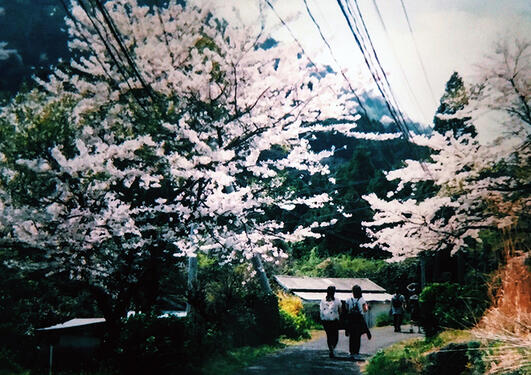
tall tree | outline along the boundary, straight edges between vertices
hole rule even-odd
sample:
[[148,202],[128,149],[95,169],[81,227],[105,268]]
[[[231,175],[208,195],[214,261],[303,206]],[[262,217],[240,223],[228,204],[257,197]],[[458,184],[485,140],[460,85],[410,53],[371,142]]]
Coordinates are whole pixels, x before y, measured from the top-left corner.
[[441,100],[433,121],[434,125],[434,130],[444,135],[446,132],[451,131],[454,137],[458,138],[465,134],[469,134],[474,138],[477,134],[474,125],[470,123],[471,117],[456,118],[454,115],[468,105],[469,97],[461,76],[455,71],[446,84],[446,88]]
[[[475,88],[468,104],[454,115],[458,120],[471,116],[473,122],[479,111],[483,112],[490,109],[501,110],[506,117],[503,129],[511,128],[512,134],[505,134],[487,145],[474,141],[468,133],[457,138],[451,133],[444,136],[436,132],[431,138],[415,137],[415,142],[431,147],[434,151],[429,162],[408,161],[405,167],[388,173],[388,179],[399,179],[399,189],[409,185],[415,186],[426,181],[432,182],[437,189],[437,193],[424,199],[409,196],[392,199],[381,199],[372,194],[365,197],[376,214],[373,220],[364,224],[374,241],[368,246],[381,246],[390,250],[396,259],[413,256],[423,251],[446,250],[454,252],[468,247],[479,239],[479,232],[486,229],[500,229],[509,230],[522,223],[522,230],[528,231],[529,212],[527,208],[530,203],[529,193],[530,169],[529,128],[526,114],[529,103],[529,88],[530,65],[522,57],[529,53],[529,45],[517,42],[513,48],[497,50],[484,72],[486,77]],[[530,246],[524,243],[523,248]]]
[[[39,81],[45,91],[17,97],[2,113],[0,150],[2,174],[0,196],[0,227],[5,245],[25,245],[40,249],[46,258],[37,264],[23,261],[16,263],[21,267],[40,266],[52,272],[65,272],[94,291],[108,321],[116,321],[128,309],[132,296],[145,279],[156,277],[158,266],[179,256],[204,251],[227,261],[239,262],[259,254],[270,262],[286,255],[277,245],[279,241],[292,242],[316,235],[311,226],[288,229],[276,219],[264,214],[273,206],[284,208],[296,204],[322,206],[332,202],[327,193],[299,195],[283,188],[284,170],[300,170],[310,174],[328,174],[328,168],[319,162],[331,152],[313,153],[303,136],[318,128],[349,133],[355,119],[353,101],[331,73],[312,65],[290,45],[266,43],[271,39],[260,23],[249,26],[216,18],[215,11],[189,3],[183,7],[173,0],[164,7],[139,6],[135,0],[92,2],[73,2],[72,17],[67,23],[75,58],[67,68],[57,69],[48,81]],[[284,151],[276,158],[265,157],[264,152],[276,147]],[[324,127],[320,121],[331,118],[345,121]]]

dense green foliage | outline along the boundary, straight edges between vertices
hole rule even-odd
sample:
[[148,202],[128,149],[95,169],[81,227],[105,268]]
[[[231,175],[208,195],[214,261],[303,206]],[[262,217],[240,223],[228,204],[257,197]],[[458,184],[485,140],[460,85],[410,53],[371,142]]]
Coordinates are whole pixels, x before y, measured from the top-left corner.
[[488,302],[486,286],[482,285],[478,290],[469,285],[463,286],[453,283],[433,283],[424,288],[420,296],[421,310],[421,325],[424,329],[427,335],[431,336],[443,329],[453,328],[457,328],[461,329],[470,327],[476,324],[482,316],[484,311],[488,306]]
[[[142,273],[121,277],[113,284],[117,290],[129,288],[123,308],[144,312],[121,322],[115,346],[105,347],[89,366],[107,366],[123,373],[198,373],[203,364],[221,358],[241,366],[256,356],[272,350],[272,345],[260,350],[251,347],[276,344],[279,337],[295,339],[306,338],[318,315],[315,309],[304,309],[294,313],[278,306],[276,296],[264,295],[247,264],[221,265],[208,256],[200,256],[197,289],[191,294],[187,294],[184,258],[172,263],[155,252],[146,262]],[[345,215],[326,209],[309,209],[301,205],[290,211],[265,213],[272,216],[282,215],[282,222],[289,228],[330,219],[338,219],[335,225],[317,228],[322,238],[309,240],[286,250],[292,257],[281,266],[267,265],[269,274],[280,273],[304,276],[369,278],[390,292],[399,291],[406,295],[406,285],[420,280],[419,258],[391,264],[383,260],[390,255],[381,249],[367,250],[361,246],[368,240],[360,223],[373,217],[369,205],[361,197],[372,192],[381,197],[396,186],[385,178],[385,171],[398,167],[406,158],[419,159],[428,157],[425,149],[412,146],[402,139],[380,142],[347,138],[334,134],[315,134],[311,146],[317,151],[334,147],[337,151],[328,161],[330,176],[286,173],[283,187],[303,196],[311,193],[328,192]],[[34,366],[43,366],[43,355],[35,329],[78,317],[94,317],[103,315],[103,304],[91,297],[89,286],[71,280],[68,274],[47,275],[45,270],[21,270],[3,262],[42,257],[35,248],[0,248],[0,375],[18,373]],[[485,284],[489,274],[500,263],[499,254],[500,234],[486,231],[482,233],[483,244],[472,247],[462,257],[463,265],[448,255],[448,261],[435,271],[436,257],[432,263],[427,285],[420,297],[423,329],[430,338],[444,329],[470,327],[480,318],[488,303]],[[0,7],[5,8],[3,39],[19,52],[0,64],[3,76],[0,88],[0,98],[11,96],[34,71],[41,77],[48,73],[48,65],[66,54],[64,33],[58,30],[64,16],[56,1],[43,1],[40,7],[29,7],[30,0],[0,1]],[[442,374],[444,369],[457,373],[478,374],[484,369],[476,342],[456,343],[435,335],[433,340],[415,342],[378,353],[368,366],[368,374]],[[38,118],[23,104],[30,94],[16,96],[14,101],[20,105],[17,115],[33,125],[27,132],[16,133],[8,121],[0,123],[0,138],[6,146],[2,151],[9,160],[28,159],[47,152],[58,143],[65,146],[65,153],[74,152],[73,136],[69,123],[72,102],[52,103],[48,111]],[[454,73],[447,84],[436,114],[451,115],[464,108],[469,100],[460,74]],[[29,170],[11,183],[21,201],[35,199],[28,191],[45,194],[50,187]],[[476,135],[475,128],[464,119],[446,119],[435,116],[435,131]],[[183,306],[188,301],[191,305],[191,313],[187,319],[157,318],[163,309]],[[378,121],[363,117],[357,123],[360,132],[392,132]],[[432,183],[419,184],[413,193],[408,185],[401,194],[428,196],[436,193]],[[507,171],[506,165],[495,165],[492,176],[530,173],[520,170]],[[51,46],[45,53],[33,46],[28,40],[40,36],[41,45]],[[518,224],[523,238],[529,232],[527,215]],[[159,114],[154,110],[152,119],[144,118],[138,124],[149,128]],[[376,318],[376,325],[390,324],[390,317],[385,314]],[[284,150],[270,150],[270,159]],[[448,350],[434,352],[426,357],[426,352],[437,349]],[[526,239],[516,238],[517,244],[525,243]],[[444,366],[449,363],[456,367],[452,370]],[[206,365],[206,373],[216,371]]]
[[477,350],[479,343],[475,341],[470,341],[471,337],[466,331],[449,331],[430,339],[415,339],[396,344],[384,350],[379,351],[370,361],[366,368],[367,375],[386,375],[403,374],[407,375],[424,374],[441,374],[474,375],[483,374],[485,369],[482,359],[486,353]]
[[364,278],[368,278],[389,291],[393,291],[398,290],[405,294],[407,285],[413,282],[418,282],[419,278],[419,263],[418,259],[411,259],[401,262],[390,263],[383,260],[371,259],[360,257],[352,257],[346,254],[323,258],[318,256],[318,250],[314,248],[308,252],[308,256],[295,260],[285,266],[285,273],[300,276],[327,277]]
[[469,133],[473,138],[478,134],[473,124],[468,123],[472,119],[469,117],[448,119],[439,117],[439,115],[453,115],[464,108],[468,103],[468,96],[462,79],[458,73],[455,71],[447,82],[445,91],[440,101],[440,103],[433,121],[434,125],[434,130],[442,134],[444,134],[450,130],[456,138]]

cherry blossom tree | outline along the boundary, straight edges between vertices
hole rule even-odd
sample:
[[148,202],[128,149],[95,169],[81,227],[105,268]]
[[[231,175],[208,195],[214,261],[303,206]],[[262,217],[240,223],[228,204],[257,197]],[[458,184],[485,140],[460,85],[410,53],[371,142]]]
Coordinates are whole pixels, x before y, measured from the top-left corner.
[[[431,137],[413,137],[413,142],[430,147],[433,151],[431,160],[423,162],[408,160],[403,168],[389,172],[386,178],[399,181],[397,193],[390,191],[385,200],[373,194],[363,197],[368,201],[375,213],[373,220],[364,224],[373,240],[367,247],[379,246],[391,251],[394,260],[414,256],[424,251],[448,250],[452,252],[467,248],[470,244],[481,240],[479,234],[482,229],[510,229],[529,220],[530,152],[529,148],[530,132],[529,122],[530,80],[531,74],[528,57],[530,44],[517,41],[512,48],[499,48],[483,70],[483,77],[480,82],[472,87],[469,103],[453,115],[437,115],[441,118],[470,118],[474,122],[488,111],[500,111],[495,118],[503,122],[503,135],[487,144],[481,144],[466,134],[458,138],[450,131],[444,135],[435,132]],[[415,198],[415,186],[430,181],[435,187],[435,193],[428,197]],[[401,194],[404,188],[412,188],[413,194]]]
[[[19,267],[46,266],[53,272],[67,272],[72,279],[88,284],[101,298],[108,320],[123,316],[147,268],[157,270],[157,265],[204,250],[226,262],[250,259],[257,253],[269,262],[286,256],[279,244],[318,235],[311,230],[327,223],[316,223],[290,231],[268,214],[273,206],[285,210],[299,204],[317,207],[332,203],[327,193],[303,196],[284,188],[283,170],[302,170],[311,174],[328,174],[328,168],[320,162],[332,152],[312,153],[307,138],[313,130],[351,133],[356,118],[354,102],[337,77],[311,64],[295,47],[274,42],[259,22],[250,26],[235,21],[230,24],[215,16],[215,11],[188,1],[185,7],[172,0],[165,8],[139,6],[135,0],[113,0],[105,2],[72,2],[71,17],[67,23],[74,58],[66,69],[57,69],[48,81],[38,81],[44,90],[19,97],[1,112],[3,139],[1,143],[0,228],[4,244],[14,243],[42,250],[40,263],[17,262]],[[273,159],[264,152],[273,148],[280,150]],[[321,125],[321,120],[336,118],[335,125]]]

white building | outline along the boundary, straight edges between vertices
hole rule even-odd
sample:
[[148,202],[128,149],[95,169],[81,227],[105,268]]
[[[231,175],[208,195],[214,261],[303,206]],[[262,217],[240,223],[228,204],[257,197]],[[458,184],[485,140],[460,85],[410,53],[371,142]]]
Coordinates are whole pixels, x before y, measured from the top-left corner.
[[278,284],[285,290],[301,298],[305,304],[315,304],[325,298],[327,287],[333,284],[336,288],[335,298],[345,301],[352,296],[352,287],[357,284],[362,288],[363,297],[368,303],[370,308],[366,315],[367,324],[370,327],[374,326],[376,317],[381,314],[388,314],[392,295],[386,292],[386,290],[370,280],[366,278],[331,278],[309,277],[300,277],[280,275],[275,275],[274,277]]

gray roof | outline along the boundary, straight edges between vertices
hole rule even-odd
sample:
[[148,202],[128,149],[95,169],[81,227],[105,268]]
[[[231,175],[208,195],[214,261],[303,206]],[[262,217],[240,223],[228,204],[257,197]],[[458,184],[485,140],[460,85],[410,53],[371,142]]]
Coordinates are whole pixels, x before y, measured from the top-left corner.
[[[292,293],[305,301],[314,302],[323,300],[326,296],[326,292],[296,292],[296,291]],[[363,293],[363,298],[368,302],[387,302],[391,301],[392,295],[387,293]],[[335,297],[341,301],[345,301],[352,297],[352,293],[342,292],[338,292],[340,293],[335,293]]]
[[37,330],[41,331],[50,330],[64,329],[76,327],[89,325],[102,323],[106,322],[104,318],[75,318],[60,324],[58,324],[48,327],[42,328]]
[[386,293],[385,289],[370,280],[366,278],[331,278],[309,277],[300,277],[280,275],[275,275],[274,277],[281,287],[292,292],[323,292],[331,285],[336,286],[336,292],[351,292],[354,285],[359,285],[364,293],[368,292],[375,293]]

